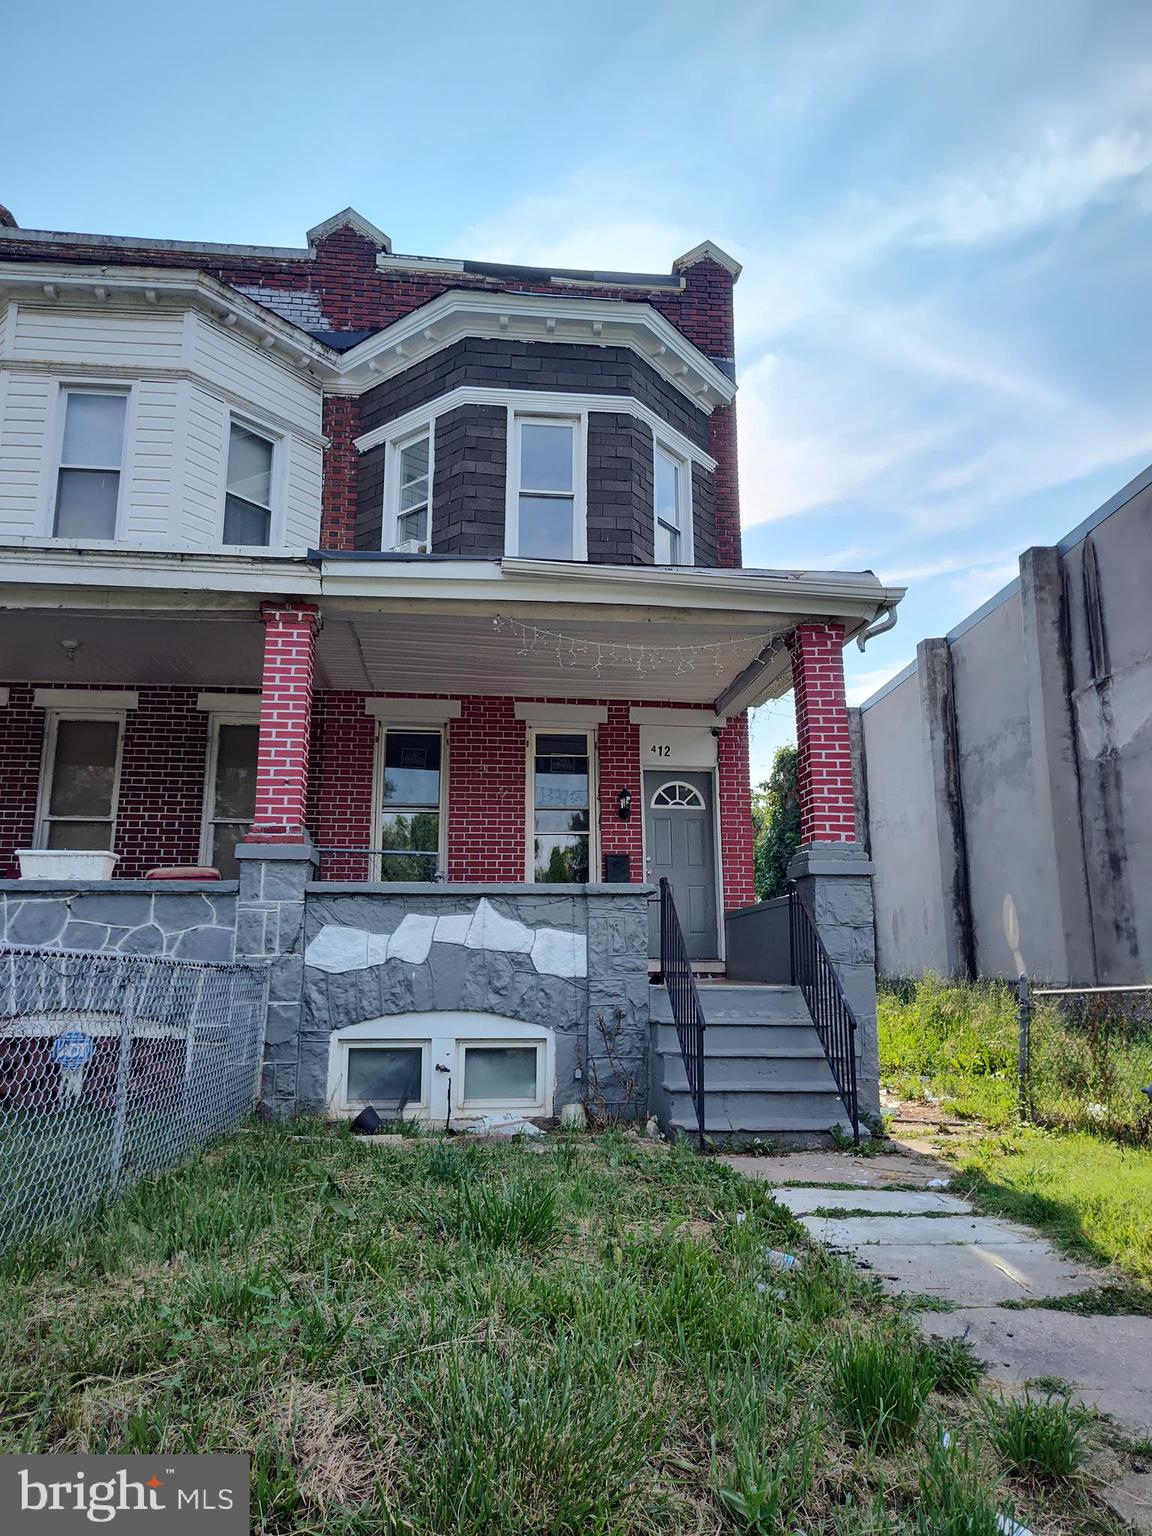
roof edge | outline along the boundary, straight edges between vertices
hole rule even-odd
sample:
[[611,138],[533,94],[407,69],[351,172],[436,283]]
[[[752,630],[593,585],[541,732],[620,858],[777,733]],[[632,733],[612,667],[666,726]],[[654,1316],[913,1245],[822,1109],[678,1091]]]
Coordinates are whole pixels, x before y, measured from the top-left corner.
[[730,273],[735,282],[742,272],[742,265],[714,242],[707,239],[673,261],[673,272],[681,272],[705,260],[712,260]]

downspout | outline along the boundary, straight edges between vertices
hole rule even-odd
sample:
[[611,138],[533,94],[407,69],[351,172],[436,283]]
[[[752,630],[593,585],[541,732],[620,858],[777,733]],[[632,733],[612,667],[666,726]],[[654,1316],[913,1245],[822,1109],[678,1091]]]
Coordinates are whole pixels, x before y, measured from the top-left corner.
[[856,643],[860,651],[864,652],[869,640],[894,628],[898,620],[897,606],[893,604],[888,604],[879,609],[872,623],[856,636]]

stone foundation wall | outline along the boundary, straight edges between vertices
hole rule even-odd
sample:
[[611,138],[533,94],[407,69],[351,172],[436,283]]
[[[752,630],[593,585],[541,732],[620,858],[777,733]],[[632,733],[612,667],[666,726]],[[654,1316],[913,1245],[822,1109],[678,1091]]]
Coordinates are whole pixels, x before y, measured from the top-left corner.
[[156,955],[198,961],[232,961],[235,957],[236,883],[149,882],[120,880],[76,885],[34,881],[0,881],[0,943],[19,946]]

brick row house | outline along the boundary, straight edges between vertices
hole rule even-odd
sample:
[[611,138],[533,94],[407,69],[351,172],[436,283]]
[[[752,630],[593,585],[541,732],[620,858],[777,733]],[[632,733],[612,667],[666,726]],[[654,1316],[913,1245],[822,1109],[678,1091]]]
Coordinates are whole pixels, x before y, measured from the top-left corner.
[[[554,270],[396,254],[382,231],[348,209],[286,249],[29,231],[0,215],[0,883],[8,943],[157,952],[204,961],[263,956],[276,970],[266,1049],[265,1097],[281,1107],[347,1109],[391,1096],[413,1115],[443,1112],[438,1051],[457,1068],[449,1115],[517,1109],[547,1116],[610,1079],[609,1096],[680,1123],[686,1112],[677,1038],[648,984],[662,966],[656,883],[666,879],[688,956],[719,1017],[733,1000],[727,977],[769,981],[767,914],[755,907],[747,710],[796,686],[804,840],[796,873],[810,909],[870,1037],[869,864],[857,843],[841,647],[890,616],[901,594],[866,573],[753,570],[742,567],[737,476],[733,296],[739,265],[707,241],[658,274]],[[747,1064],[715,1089],[718,1130],[804,1130],[844,1116],[824,1077],[762,1124],[764,1104],[740,1103]],[[856,1047],[869,1082],[868,1037]]]

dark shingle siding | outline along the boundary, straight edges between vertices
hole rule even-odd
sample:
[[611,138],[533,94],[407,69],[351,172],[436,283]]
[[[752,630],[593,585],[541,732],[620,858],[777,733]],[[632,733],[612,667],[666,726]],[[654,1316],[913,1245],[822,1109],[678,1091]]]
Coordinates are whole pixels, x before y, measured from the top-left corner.
[[354,547],[359,550],[380,550],[382,543],[382,527],[385,455],[385,448],[382,444],[362,454],[357,472],[357,504],[354,537]]
[[715,567],[717,563],[717,539],[715,503],[714,474],[700,465],[692,465],[692,483],[694,551],[694,565],[706,567]]
[[587,501],[588,505],[588,560],[598,563],[651,564],[653,555],[653,434],[648,426],[627,414],[591,412],[588,419]]
[[507,457],[507,414],[503,407],[465,405],[438,417],[435,425],[432,553],[499,557],[504,554]]

